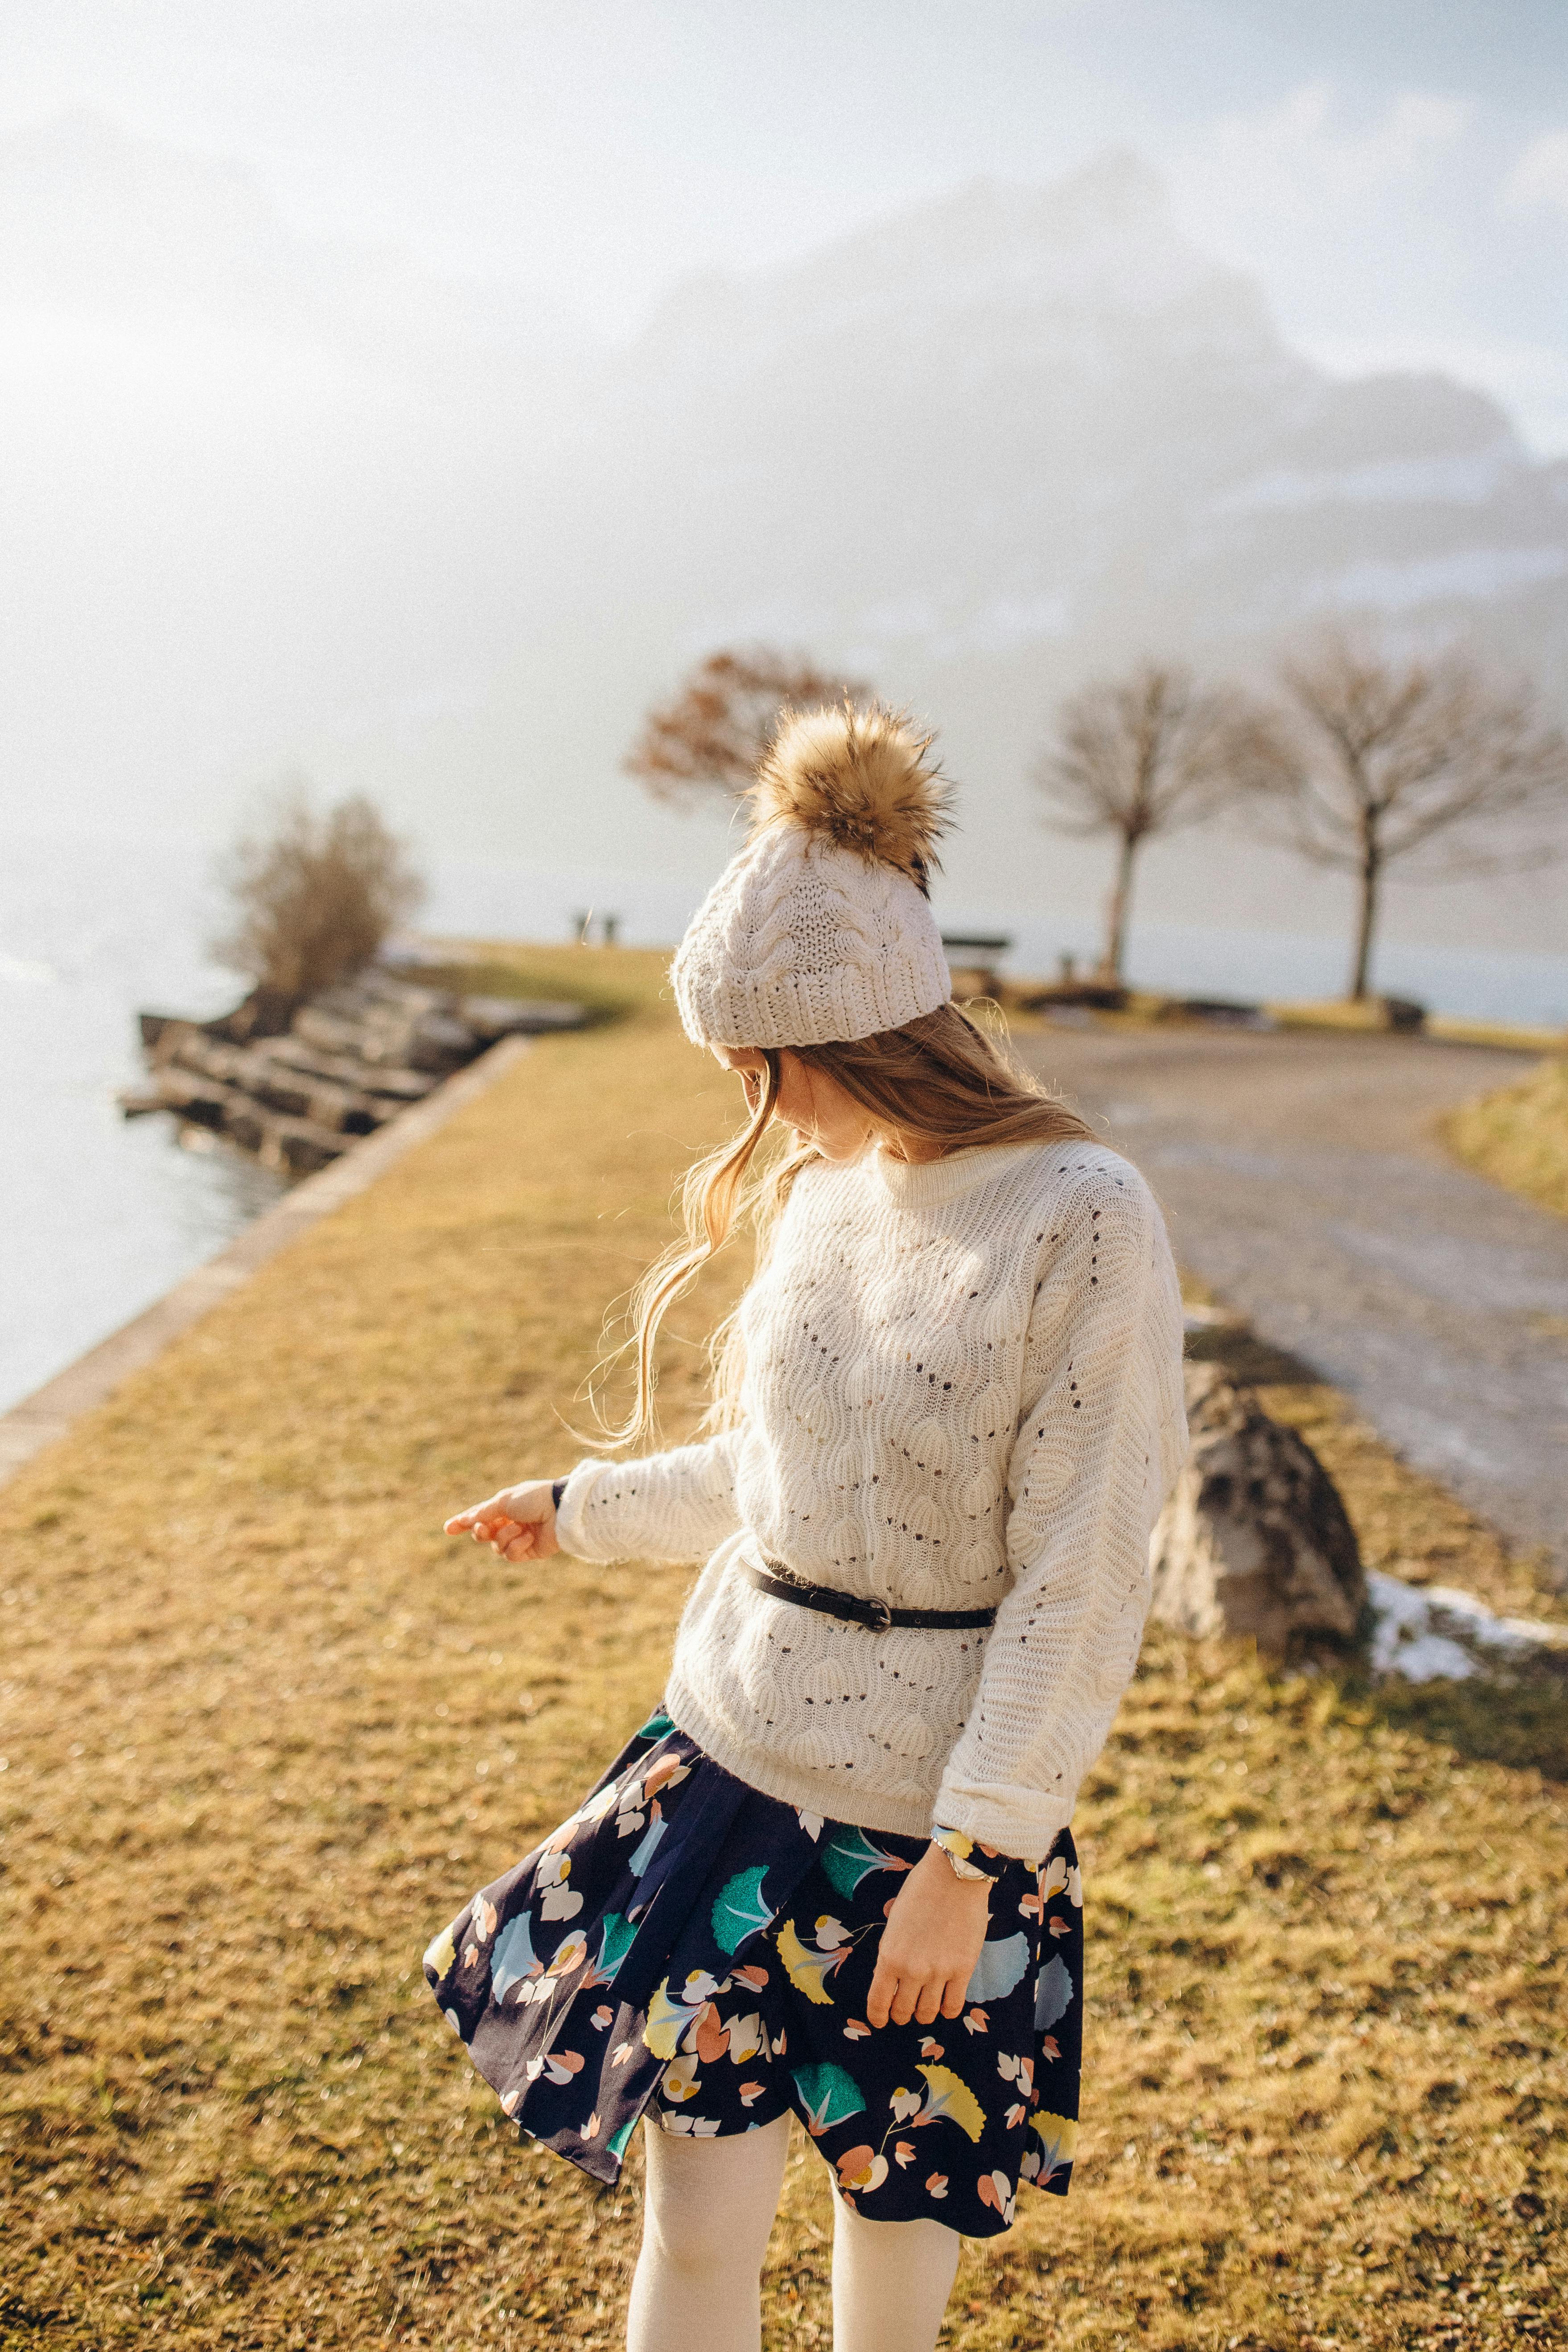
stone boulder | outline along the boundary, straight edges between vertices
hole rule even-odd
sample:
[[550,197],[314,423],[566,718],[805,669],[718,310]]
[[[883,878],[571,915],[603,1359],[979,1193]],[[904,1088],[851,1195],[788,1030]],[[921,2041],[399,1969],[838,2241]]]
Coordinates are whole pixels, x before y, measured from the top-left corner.
[[1326,1634],[1347,1640],[1355,1635],[1368,1597],[1356,1537],[1334,1484],[1302,1437],[1267,1416],[1252,1391],[1236,1387],[1215,1363],[1194,1363],[1186,1367],[1187,1408],[1192,1439],[1188,1459],[1155,1529],[1152,1544],[1152,1615],[1195,1637],[1249,1634],[1269,1654],[1282,1655],[1295,1633]]
[[170,1109],[184,1127],[215,1129],[268,1165],[295,1175],[313,1172],[420,1098],[503,1036],[550,1033],[583,1025],[589,1016],[584,1005],[453,994],[414,983],[374,967],[304,1002],[258,988],[232,1014],[199,1023],[146,1011],[138,1017],[153,1084],[120,1096],[126,1116]]

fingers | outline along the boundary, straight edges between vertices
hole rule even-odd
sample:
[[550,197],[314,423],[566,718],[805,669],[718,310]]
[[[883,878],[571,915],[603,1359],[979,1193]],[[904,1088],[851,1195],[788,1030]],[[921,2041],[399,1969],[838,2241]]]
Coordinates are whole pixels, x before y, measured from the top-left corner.
[[942,1979],[903,1979],[892,2003],[890,2012],[892,2023],[905,2025],[916,2020],[923,2024],[932,2023],[937,2014],[945,1986]]
[[468,1534],[476,1543],[487,1545],[500,1556],[514,1562],[536,1557],[539,1531],[537,1523],[521,1523],[511,1518],[499,1504],[486,1503],[459,1513],[444,1522],[444,1531],[453,1536]]
[[867,2019],[871,2027],[879,2030],[887,2024],[892,1998],[898,1983],[896,1974],[879,1960],[868,1998]]
[[889,2022],[903,2027],[913,2020],[929,2026],[941,2015],[958,2017],[964,2005],[964,1987],[954,1979],[902,1976],[896,1969],[879,1960],[873,1977],[866,2011],[868,2022],[878,2031]]
[[[444,1522],[446,1532],[454,1535],[468,1534],[475,1541],[490,1545],[502,1557],[542,1559],[559,1548],[553,1533],[554,1513],[551,1482],[530,1481],[497,1491],[483,1501],[453,1515]],[[522,1552],[512,1552],[510,1548],[524,1538],[529,1538]]]
[[540,1530],[535,1523],[520,1523],[505,1517],[488,1528],[475,1530],[476,1540],[489,1541],[490,1549],[500,1557],[514,1563],[538,1557]]
[[496,1500],[489,1500],[459,1512],[444,1522],[444,1531],[452,1534],[472,1533],[478,1540],[489,1540],[494,1526],[505,1518],[505,1507]]

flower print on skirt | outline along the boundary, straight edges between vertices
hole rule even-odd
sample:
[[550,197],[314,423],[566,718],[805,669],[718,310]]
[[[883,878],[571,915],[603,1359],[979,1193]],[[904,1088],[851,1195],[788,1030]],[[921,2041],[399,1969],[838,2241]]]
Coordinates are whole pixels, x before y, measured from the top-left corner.
[[875,2220],[935,2219],[968,2236],[989,2236],[1009,2226],[1020,2180],[1065,2195],[1076,2142],[1082,2011],[1081,1886],[1070,1835],[1064,1832],[1043,1866],[1011,1861],[992,1885],[987,1937],[959,2018],[872,2030],[864,2013],[887,1910],[928,1843],[823,1820],[761,1794],[722,1769],[659,1711],[638,1732],[579,1809],[524,1860],[473,1898],[426,1953],[426,1976],[478,2069],[523,2132],[603,2181],[614,2182],[638,2116],[696,2137],[735,2136],[793,2110],[821,2150],[846,2200]]

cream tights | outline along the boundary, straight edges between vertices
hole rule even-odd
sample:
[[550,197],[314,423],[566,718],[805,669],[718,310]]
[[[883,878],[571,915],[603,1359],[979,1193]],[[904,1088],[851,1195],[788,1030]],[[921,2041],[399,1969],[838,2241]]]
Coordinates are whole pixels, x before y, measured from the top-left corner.
[[[647,2181],[644,2237],[629,2301],[628,2352],[760,2352],[759,2277],[781,2190],[789,2136],[786,2116],[752,2133],[719,2139],[696,2139],[646,2126]],[[834,2352],[932,2352],[956,2269],[960,2236],[933,2221],[876,2223],[851,2210],[836,2198],[833,2269]]]

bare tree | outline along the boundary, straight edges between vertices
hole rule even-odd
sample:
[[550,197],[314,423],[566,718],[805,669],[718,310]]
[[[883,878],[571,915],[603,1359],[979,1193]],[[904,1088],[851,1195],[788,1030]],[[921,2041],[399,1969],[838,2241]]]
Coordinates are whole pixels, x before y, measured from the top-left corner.
[[264,829],[241,839],[223,868],[234,908],[233,927],[212,944],[216,961],[248,977],[259,988],[290,999],[312,993],[358,971],[372,960],[388,934],[422,899],[426,886],[409,864],[405,851],[367,797],[353,795],[322,814],[314,807],[304,785],[296,785],[277,798]]
[[735,796],[748,788],[786,709],[817,708],[848,699],[861,705],[873,698],[868,686],[819,669],[806,660],[765,648],[742,651],[721,650],[702,660],[672,700],[651,710],[624,764],[657,798],[679,801],[718,793]]
[[1039,761],[1035,779],[1048,802],[1047,825],[1073,835],[1111,834],[1119,843],[1116,876],[1107,906],[1102,970],[1110,979],[1121,978],[1136,858],[1147,840],[1205,820],[1241,791],[1253,773],[1255,737],[1267,729],[1268,719],[1232,688],[1200,688],[1184,667],[1148,662],[1124,679],[1093,682],[1066,702],[1058,718],[1057,741]]
[[1390,866],[1408,859],[1413,877],[1467,877],[1559,857],[1568,846],[1568,739],[1543,719],[1531,685],[1489,678],[1458,652],[1396,661],[1337,634],[1282,670],[1290,719],[1258,740],[1242,788],[1259,800],[1263,830],[1315,863],[1355,875],[1360,903],[1348,992],[1353,1002],[1366,996],[1383,881]]

